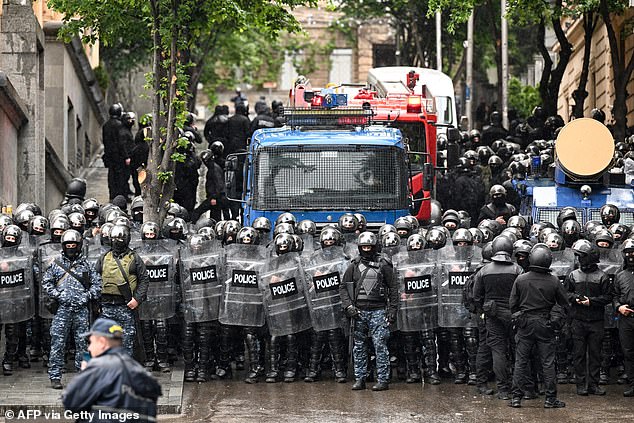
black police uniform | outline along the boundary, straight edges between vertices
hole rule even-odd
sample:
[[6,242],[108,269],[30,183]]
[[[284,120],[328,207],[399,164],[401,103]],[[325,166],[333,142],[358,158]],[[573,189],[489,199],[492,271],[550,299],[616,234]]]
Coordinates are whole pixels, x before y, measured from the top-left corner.
[[474,298],[479,311],[483,311],[486,317],[487,343],[491,349],[493,360],[493,369],[497,379],[498,395],[507,399],[511,388],[511,381],[508,368],[507,353],[511,347],[512,334],[511,315],[509,304],[509,299],[515,280],[523,271],[521,267],[512,261],[508,253],[499,252],[492,257],[492,262],[486,265],[475,275],[474,284]]
[[[564,283],[565,287],[569,293],[569,297],[572,304],[572,323],[573,351],[577,389],[581,394],[585,391],[587,378],[588,391],[599,392],[596,388],[598,386],[601,360],[601,349],[604,332],[604,315],[605,307],[612,299],[612,290],[609,277],[594,264],[593,265],[575,270],[569,274]],[[590,300],[590,306],[579,304],[575,301],[578,296],[583,296]],[[588,372],[586,378],[586,351],[588,355]]]
[[[623,394],[629,396],[634,396],[634,378],[630,377],[634,374],[634,313],[630,313],[628,316],[620,315],[619,326],[619,335],[623,352],[623,359],[626,373],[630,378],[631,389]],[[634,266],[629,266],[626,264],[624,269],[618,272],[615,277],[614,284],[614,298],[613,302],[616,310],[623,305],[627,305],[631,308],[634,307]]]
[[557,403],[557,397],[555,359],[555,340],[554,331],[549,318],[553,307],[556,303],[563,307],[568,307],[568,301],[563,286],[556,276],[549,274],[549,270],[531,265],[529,272],[518,276],[511,291],[510,300],[510,310],[516,317],[518,312],[523,312],[517,321],[516,354],[512,393],[514,402],[518,407],[524,394],[522,388],[533,384],[530,372],[531,355],[536,345],[543,369],[544,385],[547,405]]

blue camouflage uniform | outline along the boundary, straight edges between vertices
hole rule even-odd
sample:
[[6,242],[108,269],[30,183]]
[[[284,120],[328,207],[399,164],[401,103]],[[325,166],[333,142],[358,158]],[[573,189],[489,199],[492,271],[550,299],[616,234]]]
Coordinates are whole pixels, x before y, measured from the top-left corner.
[[123,348],[131,355],[133,354],[134,342],[137,330],[142,328],[136,328],[134,311],[127,306],[128,302],[118,287],[125,284],[125,280],[113,257],[118,257],[121,262],[129,282],[133,297],[140,304],[146,300],[149,281],[147,270],[143,260],[135,251],[129,249],[118,255],[111,250],[99,258],[95,267],[102,276],[101,317],[108,318],[120,323],[124,331]]
[[398,300],[398,289],[391,262],[378,254],[369,259],[358,257],[352,261],[344,275],[340,290],[343,310],[355,307],[358,311],[354,318],[353,336],[354,342],[353,351],[355,380],[365,380],[367,376],[368,358],[368,346],[366,342],[367,336],[372,339],[376,355],[377,379],[379,383],[388,383],[390,376],[390,366],[387,342],[390,335],[389,325],[395,322]]
[[46,270],[42,280],[43,289],[50,297],[58,300],[59,308],[53,319],[50,330],[51,340],[51,347],[48,372],[50,380],[61,379],[67,339],[71,331],[75,339],[75,367],[79,370],[82,359],[82,353],[87,350],[86,339],[79,335],[88,332],[90,323],[90,316],[88,304],[90,300],[99,300],[101,292],[101,277],[82,255],[72,262],[64,254],[60,254],[59,262],[65,266],[72,272],[81,277],[87,272],[90,283],[89,291],[85,289],[81,282],[67,272],[55,262],[51,263]]

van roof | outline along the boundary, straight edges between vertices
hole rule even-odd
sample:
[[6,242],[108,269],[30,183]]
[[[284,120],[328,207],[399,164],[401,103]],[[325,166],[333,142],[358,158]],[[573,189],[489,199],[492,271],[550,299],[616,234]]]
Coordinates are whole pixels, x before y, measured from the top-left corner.
[[371,78],[384,83],[395,82],[401,82],[406,85],[407,73],[413,70],[418,73],[420,78],[415,91],[416,94],[421,94],[420,90],[422,85],[426,85],[429,92],[432,96],[447,96],[454,97],[454,89],[452,80],[449,76],[437,70],[427,68],[401,66],[381,67],[371,69],[368,73],[368,82],[372,82]]

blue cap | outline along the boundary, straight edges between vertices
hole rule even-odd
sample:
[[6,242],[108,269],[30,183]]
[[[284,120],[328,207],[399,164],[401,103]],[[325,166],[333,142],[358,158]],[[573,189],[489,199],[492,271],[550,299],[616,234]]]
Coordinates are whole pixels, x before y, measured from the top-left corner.
[[84,333],[79,336],[86,337],[92,335],[103,336],[108,338],[119,339],[123,338],[123,329],[118,323],[113,320],[105,318],[98,318],[93,324],[89,332]]

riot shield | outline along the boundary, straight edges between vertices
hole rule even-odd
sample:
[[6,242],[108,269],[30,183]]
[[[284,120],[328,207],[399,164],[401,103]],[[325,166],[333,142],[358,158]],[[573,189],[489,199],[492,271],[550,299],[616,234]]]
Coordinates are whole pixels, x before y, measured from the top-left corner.
[[358,245],[357,243],[358,235],[354,233],[347,233],[343,234],[343,238],[344,244],[343,248],[345,256],[349,259],[353,259],[359,255]]
[[[610,280],[610,284],[613,285],[616,273],[622,269],[623,259],[621,252],[616,249],[600,249],[600,257],[599,268],[607,274]],[[604,322],[604,328],[617,328],[618,314],[612,303],[605,305]]]
[[315,252],[307,259],[303,261],[305,276],[306,297],[310,311],[312,326],[316,332],[341,328],[344,317],[342,309],[339,288],[348,263],[344,256],[343,247],[333,246]]
[[175,265],[174,254],[178,252],[176,243],[170,240],[160,240],[150,241],[146,240],[136,250],[146,267],[148,273],[149,283],[147,295],[147,299],[139,307],[139,318],[143,320],[168,319],[174,316],[176,311],[175,280]]
[[302,239],[303,245],[303,251],[302,256],[308,257],[319,247],[319,243],[318,240],[316,241],[314,236],[310,234],[304,234],[300,235],[301,239]]
[[273,336],[283,336],[298,333],[311,328],[311,321],[310,314],[304,293],[304,277],[297,253],[288,253],[278,257],[273,257],[268,260],[265,271],[262,275],[260,281],[269,333]]
[[10,248],[2,248],[0,255],[0,324],[15,323],[26,321],[34,317],[35,311],[34,296],[32,252],[30,249],[22,249],[19,247],[12,247]]
[[402,252],[394,257],[394,266],[397,273],[399,296],[399,304],[397,318],[397,329],[404,332],[415,332],[423,330],[434,329],[438,327],[438,290],[436,273],[437,269],[437,252],[433,250],[423,250],[419,251]]
[[477,267],[481,262],[481,250],[473,246],[448,246],[438,251],[439,255],[440,268],[437,274],[438,286],[439,293],[438,298],[439,310],[438,322],[440,327],[473,327],[477,324],[469,312],[464,306],[462,302],[462,294],[468,280],[474,273]]
[[263,298],[259,285],[260,276],[266,261],[267,251],[264,246],[254,245],[231,244],[225,248],[226,258],[226,276],[224,281],[219,319],[220,323],[228,325],[248,327],[262,327],[265,323]]
[[181,251],[180,266],[183,317],[186,322],[191,323],[212,321],[218,319],[222,289],[222,282],[224,275],[223,250],[208,248],[204,246],[201,251],[195,253],[189,250]]
[[52,243],[48,243],[41,246],[39,255],[40,261],[40,274],[38,278],[40,282],[38,287],[39,297],[38,312],[39,316],[45,319],[52,319],[53,315],[45,306],[49,301],[48,295],[42,288],[41,280],[48,267],[53,263],[55,259],[59,258],[62,251],[61,244]]
[[574,254],[571,249],[568,248],[563,251],[554,251],[552,254],[551,274],[558,277],[561,283],[563,283],[568,274],[574,269]]

